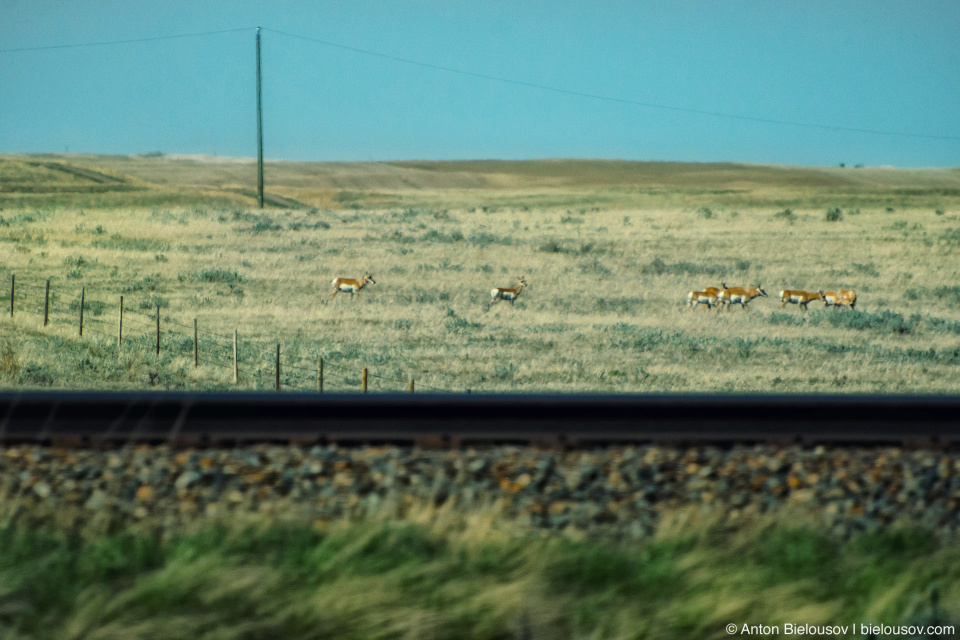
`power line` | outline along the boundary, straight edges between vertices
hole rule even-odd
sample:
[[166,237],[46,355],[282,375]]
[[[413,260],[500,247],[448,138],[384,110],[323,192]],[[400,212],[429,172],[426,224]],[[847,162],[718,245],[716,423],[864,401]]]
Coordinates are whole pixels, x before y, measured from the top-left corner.
[[188,38],[201,37],[252,30],[252,27],[239,28],[223,30],[169,35],[144,38],[71,44],[41,46],[0,49],[0,53],[10,53],[77,48],[94,47],[149,42],[166,40]]
[[[264,27],[261,29],[282,36],[306,41],[326,46],[401,63],[469,77],[583,98],[653,109],[765,124],[908,138],[960,141],[960,136],[926,134],[796,121],[745,115],[650,102],[575,90],[462,69],[412,59],[289,32]],[[0,49],[0,53],[12,53],[118,45],[200,37],[255,30],[256,26],[239,28],[132,39],[95,42]]]
[[935,135],[822,124],[758,117],[654,103],[580,91],[465,70],[401,57],[324,40],[272,29],[264,27],[263,30],[284,36],[320,44],[330,47],[407,64],[460,75],[567,95],[648,108],[768,124],[860,133],[889,136],[944,140],[960,140],[960,136]]

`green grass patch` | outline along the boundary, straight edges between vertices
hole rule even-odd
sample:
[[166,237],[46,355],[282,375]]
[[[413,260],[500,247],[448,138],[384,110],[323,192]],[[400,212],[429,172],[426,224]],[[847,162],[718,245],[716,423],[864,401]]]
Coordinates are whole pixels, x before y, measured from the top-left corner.
[[101,238],[94,240],[91,244],[93,247],[126,251],[155,252],[169,251],[170,247],[169,243],[155,239],[143,238],[136,238],[124,237],[119,234],[113,234],[108,238]]
[[[491,533],[482,539],[404,522],[361,523],[320,530],[302,522],[242,525],[211,524],[189,533],[162,537],[143,532],[121,531],[93,539],[79,535],[10,525],[0,528],[1,633],[16,640],[71,637],[76,629],[109,630],[114,638],[282,638],[290,640],[313,638],[536,638],[627,637],[650,633],[665,639],[720,636],[725,623],[770,624],[780,620],[811,624],[864,619],[878,624],[937,621],[949,624],[960,610],[960,544],[917,529],[896,529],[841,539],[806,528],[741,526],[734,533],[697,527],[685,534],[624,543]],[[933,611],[934,588],[940,596]],[[834,617],[822,621],[823,610]]]

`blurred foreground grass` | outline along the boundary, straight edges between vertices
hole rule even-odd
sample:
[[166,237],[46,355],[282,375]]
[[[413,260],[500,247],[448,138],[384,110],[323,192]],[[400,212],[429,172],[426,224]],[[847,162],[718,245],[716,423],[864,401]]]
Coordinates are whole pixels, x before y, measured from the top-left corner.
[[960,544],[917,529],[896,529],[845,539],[773,521],[732,529],[703,526],[665,530],[647,541],[620,542],[537,536],[467,518],[457,527],[425,521],[324,524],[286,521],[210,524],[174,535],[131,529],[95,536],[89,531],[40,531],[8,523],[0,528],[0,635],[4,639],[189,639],[560,638],[726,638],[726,624],[929,624],[960,619]]

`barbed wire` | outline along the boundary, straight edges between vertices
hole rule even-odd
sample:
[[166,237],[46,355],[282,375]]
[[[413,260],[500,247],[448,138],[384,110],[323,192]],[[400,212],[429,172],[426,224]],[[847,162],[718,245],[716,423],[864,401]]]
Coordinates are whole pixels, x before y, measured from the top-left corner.
[[[195,354],[197,364],[232,371],[244,364],[248,367],[241,377],[247,377],[256,389],[276,388],[277,349],[280,345],[280,386],[285,391],[316,391],[321,359],[323,363],[323,389],[356,392],[361,390],[362,372],[358,367],[334,362],[315,344],[307,343],[308,354],[303,352],[303,338],[269,343],[260,336],[240,338],[240,334],[230,335],[184,322],[176,315],[165,315],[159,307],[161,350],[187,358]],[[49,287],[30,281],[14,281],[13,307],[21,306],[20,313],[46,315],[47,325],[75,324],[79,331],[82,314],[82,337],[90,336],[99,339],[116,339],[118,352],[126,347],[149,352],[156,350],[158,309],[154,305],[151,311],[139,301],[124,294],[122,331],[120,324],[120,296],[108,304],[98,297],[98,293],[81,284],[79,292],[62,294],[61,282],[51,277]],[[392,385],[406,386],[413,378],[416,389],[440,392],[451,390],[422,382],[423,379],[455,378],[446,372],[411,372],[408,378],[373,371],[367,370],[367,388],[377,390],[390,390]],[[292,349],[282,347],[291,343],[298,345]],[[113,318],[104,317],[111,307]],[[9,309],[10,296],[6,295],[6,302]]]
[[[73,320],[77,318],[82,295],[84,307],[92,306],[101,310],[85,316],[87,321],[105,325],[113,322],[97,317],[108,304],[92,296],[86,299],[84,286],[80,296],[63,297],[53,287],[52,278],[47,316],[51,320]],[[223,353],[225,358],[232,359],[233,352],[232,336],[197,328],[197,347],[201,335],[205,336],[202,362],[228,370],[233,363],[222,361],[216,351]],[[237,345],[237,361],[250,360],[251,351],[254,359],[269,360],[275,357],[275,343],[267,343],[261,340],[247,338]],[[355,389],[356,383],[347,377],[356,378],[356,369],[328,361],[325,362],[325,386],[329,386],[329,382],[336,376]],[[310,367],[303,365],[307,357],[298,352],[284,354],[283,367],[298,372],[302,379],[307,373],[311,379],[309,385],[313,386],[312,379],[316,371],[311,361]],[[141,327],[154,328],[157,317],[157,313],[145,313],[141,310],[142,302],[140,307],[131,308],[125,304],[124,315],[128,322],[135,322]],[[189,332],[192,327],[173,317],[160,314],[163,325],[173,324],[187,330],[187,332],[178,331],[165,326],[163,332],[168,336],[172,335],[181,340],[192,342],[193,338]],[[369,379],[404,385],[410,380],[368,371]],[[155,334],[151,332],[135,336],[127,335],[127,342],[139,342],[147,345],[151,344]],[[22,287],[47,293],[46,283],[42,286],[21,282],[21,292],[14,298],[23,301]],[[443,391],[443,389],[420,382],[420,389]],[[287,386],[292,385],[289,374],[282,382]],[[445,377],[450,377],[444,372],[434,372],[434,377],[438,373]],[[72,313],[68,314],[63,308],[71,309]],[[99,334],[110,336],[110,332]],[[211,347],[215,352],[211,358]]]

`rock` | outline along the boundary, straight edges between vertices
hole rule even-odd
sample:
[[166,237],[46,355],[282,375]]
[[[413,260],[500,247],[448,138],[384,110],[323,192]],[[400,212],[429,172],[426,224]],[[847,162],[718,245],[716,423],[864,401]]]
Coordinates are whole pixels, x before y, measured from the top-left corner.
[[89,498],[87,500],[84,505],[88,510],[100,510],[105,504],[107,500],[107,494],[103,491],[98,489],[93,491]]
[[175,488],[178,490],[184,490],[202,478],[200,473],[193,471],[184,471],[177,479],[174,484]]

